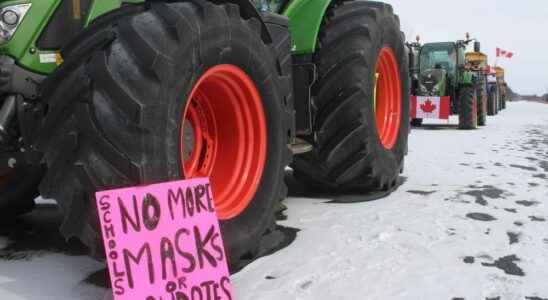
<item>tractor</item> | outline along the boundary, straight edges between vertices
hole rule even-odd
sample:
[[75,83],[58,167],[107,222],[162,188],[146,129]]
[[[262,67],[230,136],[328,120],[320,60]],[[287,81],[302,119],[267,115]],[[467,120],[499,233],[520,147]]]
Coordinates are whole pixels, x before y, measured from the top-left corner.
[[341,193],[394,190],[403,167],[409,130],[409,78],[408,55],[399,19],[390,5],[379,2],[354,0],[0,0],[0,143],[2,151],[0,213],[8,217],[30,211],[37,195],[56,200],[63,216],[59,231],[66,239],[77,238],[88,246],[92,255],[101,258],[103,251],[94,196],[96,191],[186,178],[209,177],[230,267],[236,268],[257,256],[262,242],[275,230],[275,212],[287,194],[286,167],[291,166],[295,178],[304,184]]
[[[481,103],[482,99],[477,99],[476,86],[476,74],[471,68],[470,64],[466,64],[465,51],[468,45],[474,40],[467,35],[466,39],[453,42],[447,42],[427,43],[422,45],[419,52],[419,81],[416,93],[411,98],[411,125],[416,126],[421,126],[424,118],[433,119],[443,119],[448,120],[450,115],[455,114],[459,116],[458,128],[463,129],[476,129],[478,125],[478,117],[477,108]],[[476,41],[474,45],[474,52],[480,52],[480,43]]]
[[484,126],[486,125],[488,110],[488,86],[487,80],[488,56],[481,52],[469,52],[465,54],[465,60],[466,64],[469,68],[474,74],[476,88],[477,106],[477,118],[478,126]]
[[495,66],[496,76],[496,81],[498,92],[499,90],[498,97],[498,101],[500,109],[503,110],[506,108],[507,94],[507,84],[505,80],[505,71],[503,67],[497,66],[496,68]]

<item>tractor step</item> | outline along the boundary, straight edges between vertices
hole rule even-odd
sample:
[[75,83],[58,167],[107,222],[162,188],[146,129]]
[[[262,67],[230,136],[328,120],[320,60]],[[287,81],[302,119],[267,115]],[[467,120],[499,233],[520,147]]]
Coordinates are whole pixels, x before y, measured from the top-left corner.
[[309,152],[313,150],[313,146],[311,144],[304,140],[296,137],[293,143],[288,145],[293,154],[301,154]]

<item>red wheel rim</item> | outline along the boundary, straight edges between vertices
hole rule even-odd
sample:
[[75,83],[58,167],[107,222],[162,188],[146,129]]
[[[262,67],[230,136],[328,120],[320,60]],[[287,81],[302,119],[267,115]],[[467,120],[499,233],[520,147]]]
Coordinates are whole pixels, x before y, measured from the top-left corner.
[[219,65],[210,69],[200,78],[191,92],[181,122],[180,141],[181,168],[186,178],[209,177],[211,182],[218,217],[222,220],[231,219],[241,214],[251,202],[259,186],[264,169],[267,152],[267,133],[265,116],[262,101],[258,91],[251,78],[241,69],[233,65]]
[[383,47],[380,52],[377,60],[376,71],[378,75],[376,86],[376,97],[375,106],[376,124],[382,145],[387,149],[392,149],[396,143],[400,129],[401,115],[402,111],[401,102],[401,84],[398,64],[394,53],[391,48]]

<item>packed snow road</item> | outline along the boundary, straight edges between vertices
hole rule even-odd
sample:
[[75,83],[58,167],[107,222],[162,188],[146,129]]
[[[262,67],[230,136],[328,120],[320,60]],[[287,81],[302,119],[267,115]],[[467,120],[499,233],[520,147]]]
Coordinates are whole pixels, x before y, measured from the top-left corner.
[[[454,119],[450,124],[428,125],[412,131],[405,171],[402,175],[400,188],[390,196],[376,201],[344,204],[337,200],[360,200],[360,195],[341,197],[310,192],[293,183],[290,198],[285,201],[287,219],[279,222],[290,239],[296,231],[296,237],[288,246],[257,260],[232,276],[237,300],[293,299],[548,299],[548,120],[548,105],[528,102],[508,103],[508,108],[497,116],[489,118],[487,127],[472,131],[458,131]],[[107,294],[103,265],[85,256],[79,247],[65,244],[56,232],[58,215],[53,205],[42,205],[41,210],[0,228],[0,300],[31,299],[104,299]]]

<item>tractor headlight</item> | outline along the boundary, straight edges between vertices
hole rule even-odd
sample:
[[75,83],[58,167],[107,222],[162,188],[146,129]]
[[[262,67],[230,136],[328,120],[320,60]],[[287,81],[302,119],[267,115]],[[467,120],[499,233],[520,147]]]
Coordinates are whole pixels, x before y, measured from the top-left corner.
[[13,36],[32,4],[28,3],[26,4],[22,4],[7,6],[0,9],[0,45],[5,43],[9,41]]

